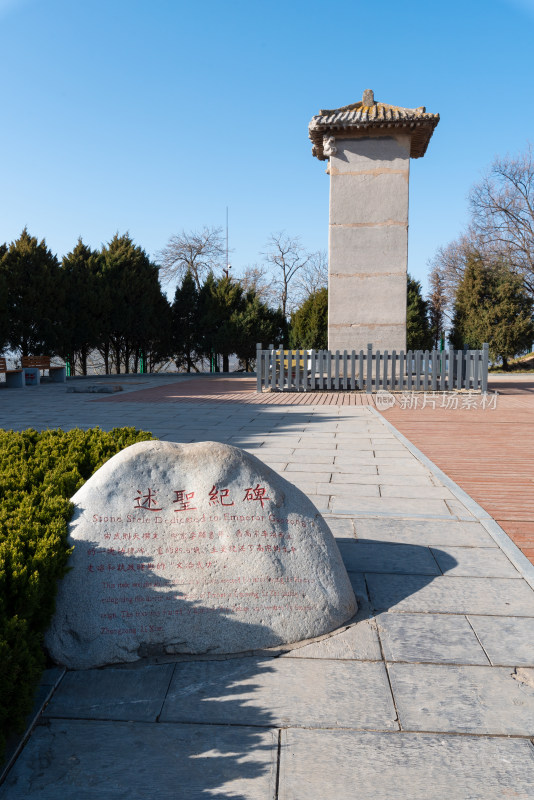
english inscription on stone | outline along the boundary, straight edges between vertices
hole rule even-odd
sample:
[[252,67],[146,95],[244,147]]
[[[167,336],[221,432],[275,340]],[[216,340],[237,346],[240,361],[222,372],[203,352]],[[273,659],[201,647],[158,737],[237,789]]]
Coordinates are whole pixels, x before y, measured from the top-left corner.
[[74,549],[69,562],[70,570],[60,583],[54,619],[45,640],[53,660],[70,668],[86,668],[131,661],[147,655],[190,653],[234,653],[298,641],[328,633],[346,621],[356,612],[356,601],[335,540],[319,512],[303,493],[253,456],[237,448],[213,442],[186,445],[164,442],[143,442],[131,446],[109,460],[72,498],[75,509],[68,536]]

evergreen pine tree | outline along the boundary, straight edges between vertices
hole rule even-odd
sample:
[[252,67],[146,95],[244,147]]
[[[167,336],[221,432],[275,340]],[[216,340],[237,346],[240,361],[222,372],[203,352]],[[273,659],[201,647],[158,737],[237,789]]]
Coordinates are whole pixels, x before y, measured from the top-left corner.
[[73,375],[78,367],[82,375],[87,375],[87,358],[89,351],[98,344],[98,323],[100,316],[98,290],[98,277],[101,256],[83,243],[80,237],[74,249],[63,257],[61,272],[64,288],[63,324],[61,334],[60,353],[65,360],[71,360]]
[[328,345],[328,292],[327,288],[322,288],[309,296],[299,309],[292,313],[289,336],[289,344],[291,348],[320,349],[327,349]]
[[121,236],[117,234],[102,250],[103,261],[101,274],[100,299],[107,315],[102,326],[105,339],[99,347],[105,358],[112,352],[116,372],[120,373],[122,365],[127,373],[132,368],[137,371],[140,356],[157,338],[160,342],[159,349],[169,350],[170,316],[165,308],[166,299],[161,290],[158,278],[158,268],[151,263],[145,251],[134,243],[127,233]]
[[533,312],[532,300],[524,288],[521,279],[501,261],[487,265],[478,254],[473,253],[469,260],[463,277],[458,286],[455,303],[455,310],[452,335],[451,339],[457,346],[461,343],[471,349],[479,349],[485,341],[489,344],[490,357],[494,360],[501,358],[504,370],[508,368],[508,360],[529,348],[534,337]]
[[199,300],[203,346],[203,353],[209,358],[212,351],[217,354],[222,356],[223,364],[223,372],[229,372],[229,356],[235,353],[239,344],[238,313],[244,310],[245,304],[242,287],[227,277],[216,279],[210,272],[199,294]]
[[2,259],[8,248],[6,244],[0,244],[0,352],[4,349],[7,343],[9,334],[8,298],[7,283],[7,278],[5,273],[1,266]]
[[421,292],[421,286],[420,282],[415,280],[408,274],[407,279],[407,320],[406,324],[407,342],[407,350],[421,350],[432,349],[433,340],[428,317],[428,308],[427,303],[423,298]]
[[173,354],[176,365],[179,369],[184,367],[189,374],[196,367],[196,363],[201,355],[201,342],[199,293],[192,273],[188,270],[183,278],[181,285],[177,286],[172,307],[172,330]]
[[62,322],[61,313],[64,302],[58,260],[47,247],[44,239],[39,243],[25,228],[19,238],[10,244],[0,260],[0,268],[3,274],[8,311],[8,344],[14,350],[19,351],[22,356],[35,355],[54,355],[58,350]]
[[256,343],[282,343],[285,339],[287,331],[287,323],[281,309],[274,310],[269,308],[266,304],[262,303],[257,293],[253,290],[249,290],[244,297],[244,305],[242,309],[233,312],[233,320],[236,337],[235,344],[235,352],[244,368],[248,372],[256,356]]

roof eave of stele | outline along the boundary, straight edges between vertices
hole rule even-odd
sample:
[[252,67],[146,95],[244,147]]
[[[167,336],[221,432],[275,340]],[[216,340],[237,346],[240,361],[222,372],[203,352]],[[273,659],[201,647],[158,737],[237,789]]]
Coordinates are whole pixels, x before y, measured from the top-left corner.
[[355,137],[365,135],[365,131],[376,130],[406,132],[411,134],[411,142],[410,155],[412,159],[424,156],[434,129],[439,121],[439,114],[427,114],[424,106],[413,109],[398,107],[383,103],[375,102],[371,90],[366,90],[364,97],[368,104],[364,105],[363,101],[332,110],[321,110],[318,115],[314,116],[309,125],[309,137],[313,143],[312,154],[320,160],[327,160],[329,156],[324,153],[324,136]]

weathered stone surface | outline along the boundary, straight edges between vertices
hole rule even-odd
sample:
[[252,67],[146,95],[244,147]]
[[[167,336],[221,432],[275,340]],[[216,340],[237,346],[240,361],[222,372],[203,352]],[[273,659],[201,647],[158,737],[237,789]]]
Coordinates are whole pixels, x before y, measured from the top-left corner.
[[148,722],[155,722],[163,704],[174,669],[174,664],[162,664],[158,665],[144,665],[138,668],[122,667],[99,670],[68,671],[43,713],[44,717],[56,718],[93,719],[106,719]]
[[351,172],[392,171],[405,171],[409,170],[410,146],[410,136],[406,134],[401,134],[394,137],[375,137],[352,139],[340,136],[336,137],[339,151],[330,161],[330,171],[333,174]]
[[378,628],[386,661],[404,661],[488,665],[488,660],[472,628],[465,617],[461,615],[408,614],[382,613],[377,618]]
[[330,225],[389,225],[394,224],[406,226],[408,215],[408,171],[402,174],[385,172],[377,175],[359,174],[331,174],[330,217]]
[[[450,565],[446,568],[450,576],[501,577],[501,578],[522,579],[521,575],[501,550],[497,548],[492,548],[444,546],[440,549],[431,549],[440,567],[445,563]],[[455,563],[451,567],[451,561]]]
[[[349,572],[380,573],[396,573],[426,575],[441,575],[440,570],[428,547],[416,545],[378,542],[357,540],[345,542],[340,540],[338,544],[346,567]],[[447,563],[456,564],[453,558],[443,564],[445,569]]]
[[103,722],[80,720],[51,720],[47,726],[38,726],[0,791],[1,800],[144,800],[151,797],[160,800],[199,800],[210,797],[256,800],[272,800],[275,796],[278,736],[276,731],[242,727],[150,724],[135,722]]
[[174,674],[159,718],[161,722],[186,722],[212,724],[251,725],[262,727],[296,726],[322,728],[346,728],[380,730],[399,730],[384,663],[312,658],[238,658],[221,661],[208,660],[176,664]]
[[501,800],[514,797],[526,800],[534,795],[534,762],[531,745],[527,740],[419,734],[346,731],[321,731],[290,729],[282,732],[279,800],[308,800],[312,798],[331,798],[337,800],[432,800]]
[[[497,544],[483,526],[477,522],[463,522],[452,520],[435,520],[369,519],[356,519],[354,522],[356,530],[357,538],[387,542],[399,542],[409,544],[429,545],[433,547],[456,546],[484,548],[496,548]],[[333,483],[337,476],[333,474]],[[415,478],[410,474],[410,479]]]
[[413,575],[378,574],[368,573],[367,583],[373,609],[378,611],[391,610],[402,612],[420,612],[466,614],[487,614],[490,609],[492,615],[509,616],[512,610],[515,616],[534,617],[534,592],[525,581],[497,578],[479,578]]
[[315,506],[297,489],[252,455],[215,441],[189,445],[165,442],[143,442],[129,447],[108,461],[74,496],[75,511],[68,536],[74,548],[70,563],[71,570],[60,583],[56,612],[45,642],[54,661],[76,669],[130,661],[155,653],[234,653],[303,640],[330,632],[355,614],[355,598],[335,540]]
[[336,659],[343,660],[373,660],[378,661],[382,658],[376,630],[369,620],[362,619],[345,630],[315,642],[300,647],[296,647],[281,657],[286,658]]
[[388,670],[402,728],[421,731],[530,736],[534,736],[534,688],[529,683],[531,671],[523,667],[525,674],[517,674],[510,668],[503,667],[414,664],[391,663]]
[[534,617],[528,617],[523,618],[515,617],[470,616],[469,620],[489,657],[490,661],[494,665],[534,666]]

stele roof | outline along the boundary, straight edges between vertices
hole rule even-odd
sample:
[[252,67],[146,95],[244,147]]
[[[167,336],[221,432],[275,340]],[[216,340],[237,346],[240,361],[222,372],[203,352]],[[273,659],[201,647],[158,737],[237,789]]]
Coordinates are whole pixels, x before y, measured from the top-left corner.
[[313,143],[312,154],[320,160],[327,160],[329,156],[325,154],[323,137],[336,136],[347,138],[355,138],[366,135],[370,130],[384,129],[384,134],[389,129],[394,129],[411,134],[411,142],[410,157],[417,158],[424,156],[433,131],[439,121],[439,114],[428,114],[424,106],[413,109],[395,106],[375,101],[373,90],[364,90],[362,101],[332,110],[322,110],[313,117],[309,125],[309,137]]

